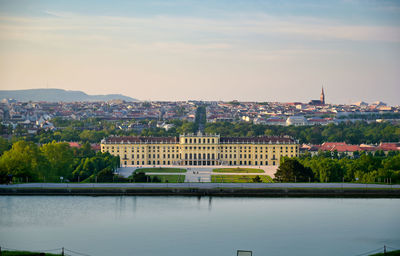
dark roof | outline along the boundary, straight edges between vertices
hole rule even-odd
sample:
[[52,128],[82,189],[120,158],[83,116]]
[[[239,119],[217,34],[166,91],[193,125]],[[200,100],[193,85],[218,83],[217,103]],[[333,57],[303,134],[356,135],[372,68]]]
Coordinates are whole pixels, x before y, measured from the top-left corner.
[[279,136],[261,136],[257,137],[221,137],[220,139],[220,143],[269,143],[273,144],[278,143],[296,143],[298,142],[294,139],[290,137],[286,136],[283,137]]
[[[245,143],[249,143],[249,144],[253,143],[274,144],[282,144],[297,143],[296,139],[286,136],[261,136],[257,137],[220,137],[220,144]],[[145,144],[147,143],[151,144],[158,143],[179,143],[179,137],[154,137],[132,136],[125,136],[123,137],[109,137],[102,141],[102,143],[117,144],[122,144],[141,143]]]
[[108,143],[112,143],[119,144],[126,143],[128,144],[135,143],[179,143],[179,138],[175,137],[153,137],[133,136],[125,136],[123,137],[110,137],[106,138],[104,142]]

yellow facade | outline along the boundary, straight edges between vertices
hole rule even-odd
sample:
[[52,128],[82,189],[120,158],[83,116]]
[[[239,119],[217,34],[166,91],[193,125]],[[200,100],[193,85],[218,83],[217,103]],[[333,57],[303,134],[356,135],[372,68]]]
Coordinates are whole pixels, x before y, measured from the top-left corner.
[[122,165],[130,165],[137,166],[150,165],[150,166],[159,165],[209,166],[221,165],[236,166],[259,166],[278,165],[282,156],[295,157],[299,155],[299,146],[298,141],[286,136],[282,137],[244,137],[236,138],[220,137],[219,135],[185,134],[178,137],[166,137],[162,138],[154,137],[110,137],[101,141],[101,152],[108,152],[113,155],[120,156]]

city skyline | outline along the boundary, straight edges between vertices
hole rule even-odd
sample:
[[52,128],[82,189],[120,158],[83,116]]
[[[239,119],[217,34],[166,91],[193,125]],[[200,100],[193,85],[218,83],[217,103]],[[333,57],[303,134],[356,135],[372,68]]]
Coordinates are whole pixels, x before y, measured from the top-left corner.
[[326,3],[315,1],[303,1],[295,3],[264,1],[204,2],[174,0],[169,2],[147,1],[108,3],[104,1],[89,2],[65,1],[0,1],[0,83],[3,90],[42,88],[57,88],[69,90],[81,90],[89,94],[104,94],[119,93],[142,100],[218,100],[304,102],[319,98],[320,88],[324,86],[327,103],[347,104],[359,101],[373,102],[381,100],[391,105],[399,105],[400,88],[399,84],[400,56],[400,4],[395,1],[337,1]]

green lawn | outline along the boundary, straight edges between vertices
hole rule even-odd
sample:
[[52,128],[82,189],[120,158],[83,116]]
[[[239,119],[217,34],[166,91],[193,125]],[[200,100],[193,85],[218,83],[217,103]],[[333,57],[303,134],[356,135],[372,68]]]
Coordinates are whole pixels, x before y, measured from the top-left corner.
[[[258,175],[212,175],[211,178],[211,182],[218,183],[250,183],[254,182],[253,179]],[[265,183],[271,183],[273,182],[271,177],[266,175],[260,175],[261,181]]]
[[[38,256],[41,254],[38,252],[20,251],[2,251],[1,254],[1,256]],[[46,253],[43,255],[48,256],[59,256],[62,254],[54,254]]]
[[216,169],[213,169],[213,172],[222,173],[263,173],[265,172],[261,169],[249,168],[220,168]]
[[400,256],[400,250],[398,250],[394,251],[386,252],[386,254],[382,253],[374,254],[369,256],[385,256],[383,255],[388,256]]
[[167,183],[183,183],[185,180],[185,175],[149,175],[151,178],[156,177],[162,180],[160,181],[163,183],[169,182]]
[[156,168],[139,168],[134,172],[142,172],[149,173],[153,172],[158,173],[184,173],[188,170],[184,169],[178,168],[163,168],[160,167]]

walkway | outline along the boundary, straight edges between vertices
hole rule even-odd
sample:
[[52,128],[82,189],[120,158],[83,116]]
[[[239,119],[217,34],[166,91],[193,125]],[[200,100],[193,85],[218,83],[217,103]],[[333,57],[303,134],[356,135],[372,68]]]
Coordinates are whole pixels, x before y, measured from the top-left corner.
[[229,188],[361,188],[366,189],[375,188],[400,189],[400,184],[393,185],[373,184],[347,183],[200,183],[195,183],[29,183],[8,185],[0,184],[0,189],[3,188],[168,188],[222,188],[220,187]]

